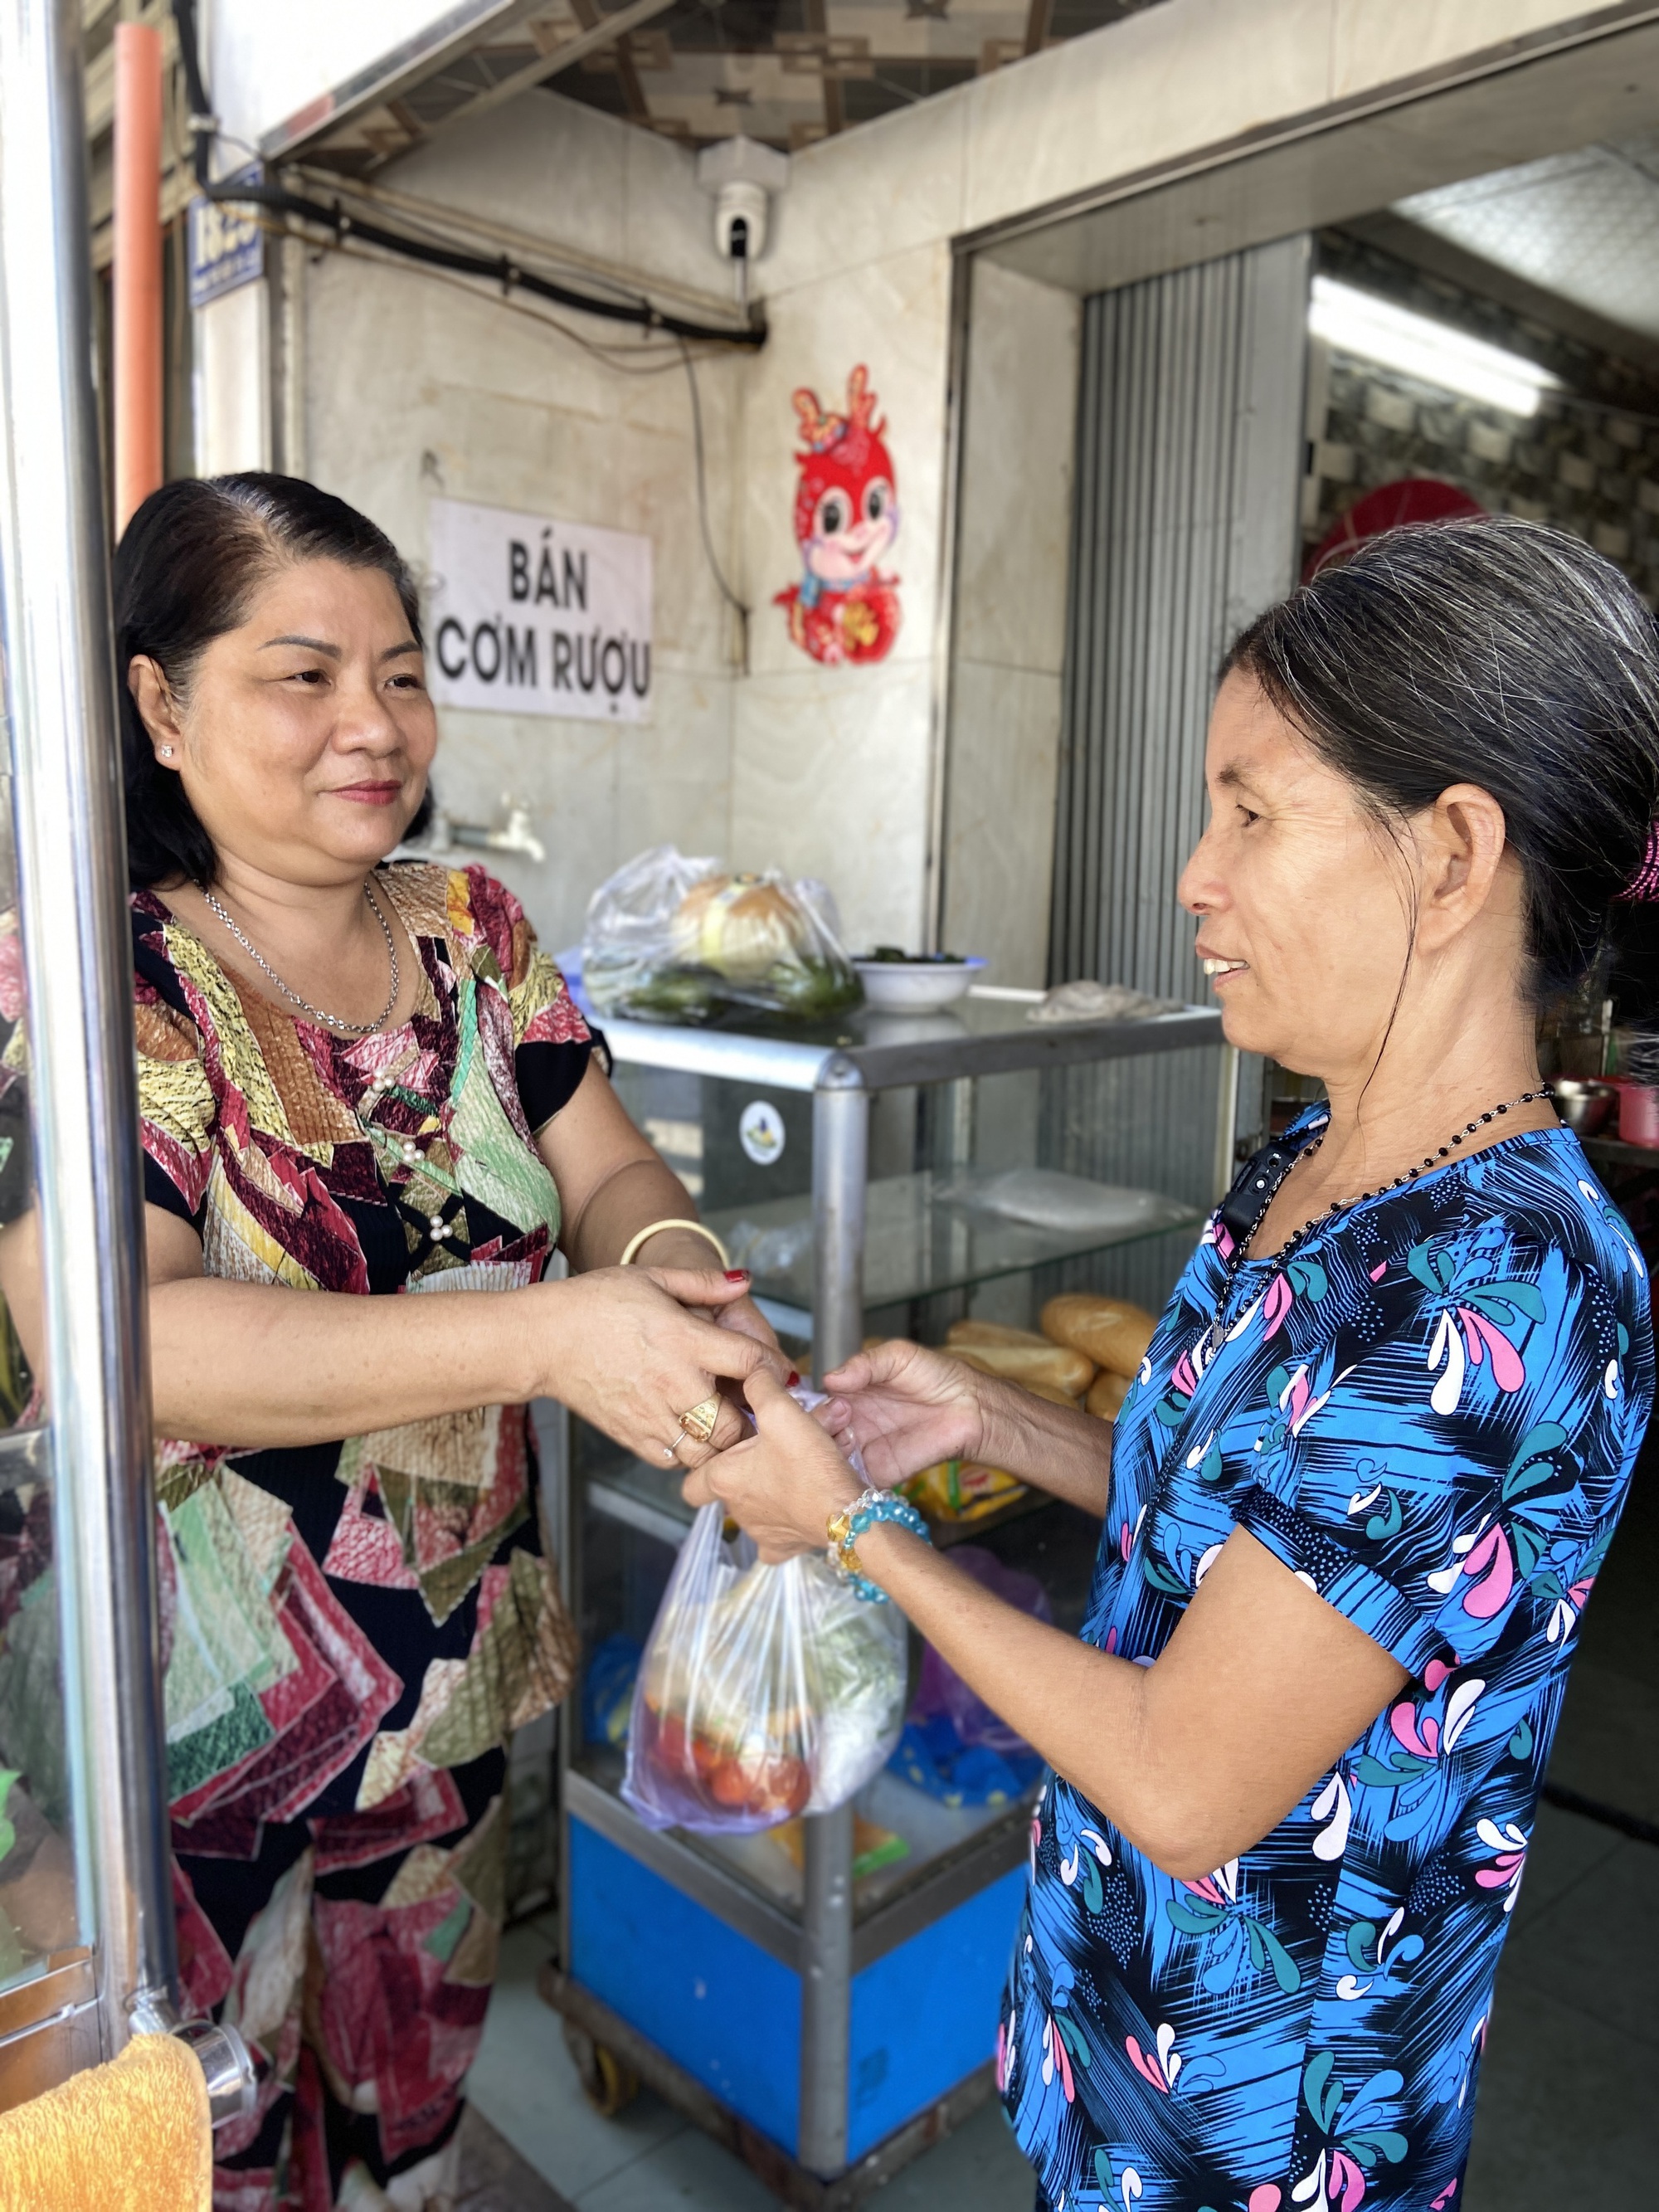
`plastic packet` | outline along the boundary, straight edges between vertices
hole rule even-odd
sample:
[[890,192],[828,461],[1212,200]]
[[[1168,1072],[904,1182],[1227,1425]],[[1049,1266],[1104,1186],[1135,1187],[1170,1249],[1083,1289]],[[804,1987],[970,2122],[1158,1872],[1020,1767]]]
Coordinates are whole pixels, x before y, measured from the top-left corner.
[[943,1201],[1000,1215],[1021,1223],[1056,1231],[1129,1231],[1152,1225],[1170,1212],[1171,1202],[1157,1192],[1132,1187],[1108,1185],[1052,1170],[1022,1168],[991,1175],[962,1174],[934,1193]]
[[684,857],[670,844],[641,854],[615,873],[592,896],[583,931],[582,975],[585,991],[600,1014],[647,1021],[703,1024],[734,1019],[746,1010],[809,1023],[832,1019],[859,1002],[862,988],[841,940],[833,899],[819,882],[787,880],[781,873],[733,874],[715,859]]
[[1181,1011],[1181,1001],[1152,997],[1124,984],[1103,985],[1090,979],[1056,986],[1027,1012],[1027,1021],[1040,1024],[1115,1020],[1140,1020]]
[[[907,1678],[906,1622],[895,1606],[866,1602],[817,1553],[764,1566],[746,1535],[726,1536],[723,1506],[702,1508],[682,1547],[647,1644],[634,1694],[623,1795],[647,1826],[735,1834],[770,1828],[804,1813],[823,1813],[846,1802],[887,1762],[903,1723]],[[808,1407],[820,1401],[805,1391],[794,1394]]]
[[[1042,1767],[1040,1756],[986,1705],[930,1644],[924,1649],[921,1674],[899,1745],[890,1763],[896,1772],[929,1796],[951,1807],[1010,1803],[1027,1790]],[[1003,1601],[1041,1620],[1053,1620],[1047,1594],[1035,1577],[1004,1565],[990,1551],[965,1544],[953,1548],[951,1560]]]
[[[985,1745],[1004,1754],[1030,1752],[1026,1741],[984,1702],[930,1644],[924,1650],[920,1676],[908,1717],[922,1722],[941,1715],[948,1720],[958,1741],[965,1746]],[[1050,1625],[1054,1615],[1048,1595],[1036,1577],[1004,1565],[992,1552],[976,1545],[961,1545],[951,1549],[951,1563],[1012,1607]]]

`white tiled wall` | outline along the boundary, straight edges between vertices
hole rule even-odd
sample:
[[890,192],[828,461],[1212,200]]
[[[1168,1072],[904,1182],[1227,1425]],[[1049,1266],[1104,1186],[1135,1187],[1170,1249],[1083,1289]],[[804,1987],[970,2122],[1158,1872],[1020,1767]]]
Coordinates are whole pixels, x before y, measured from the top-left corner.
[[[953,237],[1159,162],[1579,15],[1583,0],[1167,0],[1167,3],[798,155],[757,277],[771,331],[760,356],[702,364],[714,541],[752,608],[750,674],[737,672],[732,629],[700,547],[684,375],[623,377],[499,303],[408,273],[328,258],[307,276],[307,460],[313,474],[365,506],[419,559],[434,491],[651,532],[656,547],[659,701],[653,726],[628,732],[483,714],[447,717],[444,792],[456,811],[487,816],[505,787],[528,798],[552,851],[547,868],[503,867],[555,942],[573,935],[592,885],[629,853],[661,838],[823,875],[837,888],[854,939],[917,941],[925,928],[944,665],[939,640]],[[458,130],[387,173],[388,186],[544,239],[683,297],[725,295],[726,271],[713,252],[711,210],[683,149],[539,91]],[[901,576],[904,627],[888,660],[872,667],[819,668],[791,644],[773,595],[799,575],[792,526],[796,386],[834,404],[856,362],[866,364],[886,417],[903,519],[890,564]],[[1040,864],[1041,806],[1057,727],[1056,593],[1047,587],[1056,545],[997,582],[995,538],[974,554],[987,674],[959,694],[951,834],[986,841],[999,818],[1024,884]],[[950,927],[987,936],[1008,916],[999,954],[1023,975],[1036,957],[1033,902],[1018,923],[988,860],[982,909],[952,909]],[[1027,330],[1012,306],[1006,368],[1017,376]],[[1069,439],[1069,413],[1056,402],[1051,443]]]

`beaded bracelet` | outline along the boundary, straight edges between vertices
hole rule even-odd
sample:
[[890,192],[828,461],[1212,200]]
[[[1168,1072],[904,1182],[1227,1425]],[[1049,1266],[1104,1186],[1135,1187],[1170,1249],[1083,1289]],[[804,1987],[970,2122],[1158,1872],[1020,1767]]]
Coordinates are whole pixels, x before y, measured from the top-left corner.
[[830,1518],[827,1525],[829,1564],[851,1583],[856,1597],[874,1603],[887,1603],[887,1595],[862,1571],[854,1548],[857,1538],[878,1522],[891,1522],[932,1543],[927,1523],[913,1504],[894,1492],[867,1487],[856,1500]]

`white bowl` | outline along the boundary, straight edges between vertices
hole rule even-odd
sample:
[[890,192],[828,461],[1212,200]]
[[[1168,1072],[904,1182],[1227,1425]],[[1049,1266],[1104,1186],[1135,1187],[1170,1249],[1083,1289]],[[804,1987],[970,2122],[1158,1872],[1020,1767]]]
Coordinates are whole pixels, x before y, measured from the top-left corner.
[[920,1013],[945,1006],[964,996],[975,973],[988,965],[981,957],[948,963],[858,959],[853,963],[861,980],[867,1005],[875,1010]]

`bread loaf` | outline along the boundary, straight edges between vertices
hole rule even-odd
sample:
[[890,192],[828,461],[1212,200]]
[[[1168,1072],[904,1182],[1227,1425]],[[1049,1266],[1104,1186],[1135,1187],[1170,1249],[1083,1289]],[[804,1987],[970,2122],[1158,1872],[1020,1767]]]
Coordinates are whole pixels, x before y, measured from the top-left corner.
[[1079,1397],[1094,1378],[1094,1363],[1080,1352],[1051,1343],[1037,1345],[982,1344],[949,1346],[948,1354],[983,1372],[1035,1388],[1042,1384],[1072,1401]]
[[798,959],[806,948],[808,925],[799,904],[782,884],[763,878],[742,875],[708,877],[692,885],[682,902],[673,922],[674,956],[681,964],[705,966],[735,981],[759,980],[778,962]]
[[1129,1388],[1129,1379],[1108,1369],[1103,1369],[1085,1395],[1085,1409],[1090,1414],[1114,1421]]
[[1128,1378],[1133,1378],[1148,1349],[1157,1322],[1149,1312],[1131,1302],[1096,1294],[1068,1293],[1050,1299],[1043,1307],[1040,1319],[1043,1334],[1056,1344],[1079,1350],[1096,1363]]

